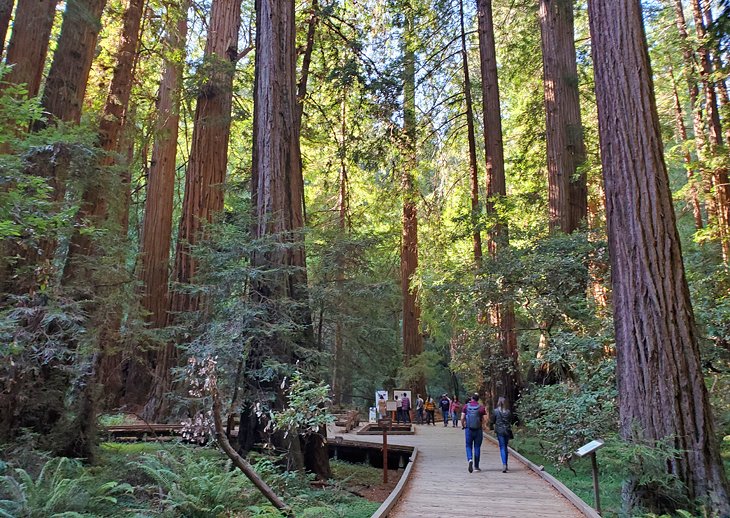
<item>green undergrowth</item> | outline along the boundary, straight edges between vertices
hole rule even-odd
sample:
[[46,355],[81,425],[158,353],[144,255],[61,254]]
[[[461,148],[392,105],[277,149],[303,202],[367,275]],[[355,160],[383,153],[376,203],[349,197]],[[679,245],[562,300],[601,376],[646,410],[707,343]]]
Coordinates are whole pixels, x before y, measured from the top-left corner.
[[[86,466],[75,460],[37,455],[19,455],[11,448],[2,448],[4,461],[0,462],[0,517],[62,517],[67,518],[90,517],[185,517],[189,518],[228,517],[276,517],[280,515],[222,453],[213,448],[193,447],[179,444],[131,443],[106,443],[101,445],[99,458],[93,466]],[[380,469],[332,460],[333,479],[327,488],[313,488],[310,478],[280,471],[272,458],[253,455],[250,460],[258,472],[293,509],[297,517],[350,518],[370,517],[380,504],[352,494],[349,488],[379,484]]]
[[[589,458],[574,458],[568,463],[558,466],[543,453],[551,448],[542,440],[519,431],[514,440],[510,442],[510,446],[536,464],[544,466],[545,471],[553,475],[590,506],[594,508],[594,497],[591,462]],[[621,510],[621,491],[626,465],[626,457],[618,453],[618,449],[608,444],[606,448],[597,451],[597,459],[599,471],[599,486],[603,518],[611,518],[622,517]],[[726,436],[721,445],[721,450],[726,472],[730,472],[730,436]],[[679,509],[674,516],[681,518],[693,518],[692,514]],[[653,518],[657,515],[644,515],[644,518]],[[658,518],[668,518],[668,514]]]
[[[519,433],[514,440],[510,442],[510,446],[536,464],[544,466],[545,471],[553,475],[590,506],[594,507],[594,498],[591,463],[589,458],[573,460],[570,465],[557,467],[554,462],[543,455],[545,447],[539,439]],[[621,506],[621,477],[614,475],[610,469],[606,469],[606,460],[599,449],[597,455],[599,470],[599,485],[601,504],[604,517],[618,517]]]

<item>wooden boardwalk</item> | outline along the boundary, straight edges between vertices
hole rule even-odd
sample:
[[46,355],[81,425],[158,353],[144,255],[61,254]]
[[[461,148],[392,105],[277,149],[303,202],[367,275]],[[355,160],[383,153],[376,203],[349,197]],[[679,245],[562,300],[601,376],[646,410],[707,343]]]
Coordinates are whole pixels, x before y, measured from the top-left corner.
[[[444,427],[438,422],[436,426],[416,425],[416,434],[409,436],[388,436],[388,443],[418,447],[418,455],[410,480],[400,501],[389,516],[401,518],[467,516],[495,518],[520,517],[536,518],[563,517],[580,517],[584,515],[556,490],[527,467],[511,457],[509,473],[503,474],[498,448],[485,438],[481,452],[481,472],[468,473],[465,455],[464,433],[460,428]],[[341,436],[345,439],[373,442],[382,442],[382,436],[358,436],[353,433],[342,434],[333,429],[330,438]]]

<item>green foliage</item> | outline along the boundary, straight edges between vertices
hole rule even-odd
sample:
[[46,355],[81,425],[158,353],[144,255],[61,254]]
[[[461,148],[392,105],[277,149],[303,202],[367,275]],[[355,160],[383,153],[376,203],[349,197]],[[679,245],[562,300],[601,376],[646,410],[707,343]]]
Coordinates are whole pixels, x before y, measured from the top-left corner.
[[181,449],[178,455],[173,456],[170,452],[162,451],[154,455],[144,455],[134,465],[151,479],[156,486],[164,516],[183,516],[204,518],[217,515],[226,511],[243,510],[252,491],[249,483],[240,471],[231,469],[229,465],[224,469],[221,461],[199,456],[193,450]]
[[328,395],[330,389],[328,385],[303,379],[301,373],[295,372],[287,388],[287,404],[283,410],[274,413],[273,423],[276,428],[288,434],[293,432],[306,434],[317,433],[326,429],[327,424],[334,422],[334,416],[329,413],[327,409],[331,401]]
[[[608,437],[617,430],[618,410],[616,405],[615,364],[614,359],[604,359],[597,363],[588,363],[572,350],[570,355],[574,361],[570,362],[572,375],[578,380],[543,386],[532,386],[522,393],[518,406],[518,412],[523,423],[532,434],[541,436],[542,454],[559,464],[566,462],[577,448],[594,439]],[[558,358],[552,357],[548,361],[555,362]]]
[[24,517],[31,518],[71,516],[78,517],[88,517],[109,514],[116,508],[120,498],[131,493],[133,489],[129,484],[110,481],[99,483],[75,460],[59,457],[48,461],[35,479],[22,468],[15,468],[11,474],[0,476],[0,515],[7,517]]

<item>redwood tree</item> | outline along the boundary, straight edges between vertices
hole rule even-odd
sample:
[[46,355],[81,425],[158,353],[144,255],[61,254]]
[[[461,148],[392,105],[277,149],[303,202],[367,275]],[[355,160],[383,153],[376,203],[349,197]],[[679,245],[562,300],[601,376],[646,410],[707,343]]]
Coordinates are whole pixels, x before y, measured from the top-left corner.
[[[27,85],[28,96],[33,97],[38,94],[40,86],[54,18],[57,0],[19,0],[16,10],[6,57],[6,63],[14,65],[12,69],[4,80],[10,83]],[[2,25],[5,5],[0,3],[0,23]],[[12,11],[12,2],[7,2],[8,6]],[[4,31],[0,35],[4,40]]]
[[[708,152],[713,156],[720,154],[724,145],[716,88],[712,78],[713,73],[711,56],[709,50],[703,16],[703,5],[700,0],[690,0],[695,23],[695,28],[699,42],[697,53],[699,60],[699,72],[705,96],[705,109],[707,114],[708,138]],[[727,166],[723,164],[717,164],[712,167],[712,183],[718,229],[724,264],[730,263],[730,183],[728,175]]]
[[[509,246],[508,228],[507,224],[497,211],[496,205],[500,198],[506,196],[506,182],[496,55],[494,29],[491,0],[477,0],[478,26],[483,100],[483,117],[486,160],[487,196],[485,207],[487,216],[491,218],[489,231],[487,235],[487,246],[490,257],[494,259]],[[495,404],[498,396],[506,396],[511,403],[515,402],[518,396],[520,383],[517,362],[517,346],[514,309],[510,302],[506,302],[489,309],[490,322],[498,331],[499,340],[498,369],[490,378],[492,403]]]
[[[168,7],[167,15],[168,31],[166,42],[164,68],[160,82],[157,104],[157,118],[155,124],[155,139],[149,169],[141,242],[139,278],[142,284],[142,306],[149,314],[147,320],[153,327],[162,328],[167,324],[169,297],[169,273],[176,163],[183,67],[184,63],[178,56],[184,49],[187,32],[187,2],[179,9]],[[137,350],[128,367],[125,392],[125,402],[135,404],[143,403],[151,384],[150,363],[155,363],[148,353]]]
[[[418,238],[417,189],[414,185],[414,174],[417,165],[416,150],[416,111],[415,88],[415,26],[416,20],[413,2],[406,2],[404,7],[405,13],[403,40],[403,128],[404,140],[403,151],[404,157],[401,175],[401,187],[403,200],[401,250],[400,259],[400,272],[402,299],[402,328],[403,346],[406,368],[412,359],[423,352],[423,339],[420,328],[421,312],[418,296],[417,283],[411,283],[418,267]],[[415,393],[425,394],[425,380],[420,377],[414,380],[409,380]]]
[[471,83],[468,59],[467,39],[464,24],[464,13],[463,0],[459,1],[461,51],[464,80],[464,90],[467,127],[467,134],[469,154],[469,169],[471,204],[471,222],[473,227],[472,234],[474,260],[477,265],[481,263],[483,251],[479,226],[479,216],[480,212],[479,199],[479,183],[477,161],[476,141],[473,112],[473,104],[471,92]]
[[580,111],[574,30],[573,0],[540,0],[539,7],[543,61],[543,72],[548,172],[549,216],[551,229],[571,233],[584,222],[587,212],[587,198],[586,175],[580,168],[585,159],[585,149]]
[[57,120],[68,122],[79,122],[89,74],[95,52],[98,35],[101,28],[101,15],[107,0],[67,0],[60,35],[46,82],[42,98],[43,108],[52,121]]
[[[195,115],[191,149],[186,175],[184,199],[179,227],[172,281],[183,286],[194,282],[197,265],[191,249],[200,241],[204,225],[213,221],[223,208],[224,194],[223,187],[227,170],[233,88],[233,76],[238,56],[237,44],[240,25],[241,0],[215,0],[212,4],[203,63],[199,69],[200,79]],[[158,417],[165,409],[165,394],[171,389],[170,369],[175,366],[177,356],[174,344],[168,344],[159,351],[155,368],[155,377],[149,400],[145,409],[145,415],[151,418]],[[173,315],[198,310],[200,301],[199,297],[176,289],[170,298],[169,309]]]
[[[133,82],[133,73],[136,61],[141,22],[145,0],[130,0],[124,14],[122,30],[115,58],[115,64],[99,127],[98,145],[103,152],[96,177],[87,182],[77,216],[80,221],[90,222],[99,228],[108,218],[110,193],[109,184],[97,177],[105,174],[106,170],[118,162],[122,132],[125,126]],[[71,239],[64,276],[67,281],[72,280],[81,275],[85,278],[84,270],[79,268],[79,262],[88,260],[84,257],[92,254],[93,239],[88,233],[76,232]],[[123,213],[127,203],[121,197],[117,197],[118,206],[111,208]],[[122,174],[120,178],[122,186],[130,184],[126,179],[127,168],[122,167]],[[117,229],[123,240],[126,237]],[[116,221],[127,219],[118,217]]]
[[11,17],[14,4],[14,0],[0,0],[0,55],[2,55],[2,51],[4,48],[9,22]]
[[722,516],[730,514],[730,497],[704,382],[694,318],[685,275],[665,161],[642,17],[641,0],[590,0],[588,5],[599,119],[600,144],[605,187],[609,248],[611,257],[619,398],[620,430],[623,439],[634,441],[669,440],[678,453],[666,460],[666,470],[681,481],[671,495],[662,495],[654,488],[639,488],[637,480],[630,481],[625,492],[627,507],[640,503],[656,509],[664,497],[675,503],[680,490],[688,500],[702,499]]
[[[290,364],[302,357],[300,351],[312,346],[306,275],[306,259],[301,232],[303,225],[303,187],[300,156],[296,72],[296,39],[294,3],[288,0],[258,0],[256,8],[256,48],[254,98],[254,118],[251,189],[254,216],[252,238],[273,241],[272,245],[253,252],[251,259],[252,265],[267,272],[256,280],[252,289],[252,302],[263,307],[263,319],[274,319],[289,307],[296,306],[289,314],[300,330],[292,339],[279,336],[256,336],[247,360],[247,372],[258,373],[266,362],[273,361]],[[241,422],[239,445],[246,451],[260,425],[253,416],[252,405],[262,403],[278,409],[285,403],[279,379],[259,379],[254,373]],[[300,437],[294,434],[276,440],[289,448],[291,458],[297,467],[305,466],[322,478],[329,478],[330,472],[325,436],[318,434]]]

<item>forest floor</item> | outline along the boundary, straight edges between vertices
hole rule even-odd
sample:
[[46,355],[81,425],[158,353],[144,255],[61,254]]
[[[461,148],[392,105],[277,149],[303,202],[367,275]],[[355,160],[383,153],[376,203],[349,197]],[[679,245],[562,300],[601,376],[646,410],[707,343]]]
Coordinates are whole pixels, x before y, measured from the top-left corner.
[[[558,467],[553,461],[542,454],[541,439],[524,434],[521,429],[514,440],[510,442],[510,446],[536,464],[543,465],[546,471],[557,478],[583,500],[590,505],[594,505],[594,497],[591,464],[589,459],[575,459],[571,462],[570,467],[566,465]],[[604,452],[600,452],[598,456],[599,472],[599,486],[602,509],[602,515],[606,518],[620,517],[622,477],[611,469],[612,465],[622,460],[606,458]],[[730,473],[730,436],[726,436],[721,444],[722,455],[727,473]]]
[[[117,517],[199,517],[204,518],[221,516],[248,517],[280,517],[279,513],[267,503],[238,470],[233,469],[225,456],[215,448],[193,446],[175,443],[110,443],[102,443],[96,463],[88,466],[66,459],[52,459],[38,452],[4,447],[0,464],[0,516],[50,516],[57,513],[77,513],[94,516]],[[382,470],[361,464],[332,461],[333,478],[325,485],[315,483],[311,478],[292,473],[282,473],[272,458],[253,454],[250,459],[256,469],[295,511],[298,517],[329,517],[369,518],[396,485],[402,472],[391,471],[388,485],[382,484]]]

